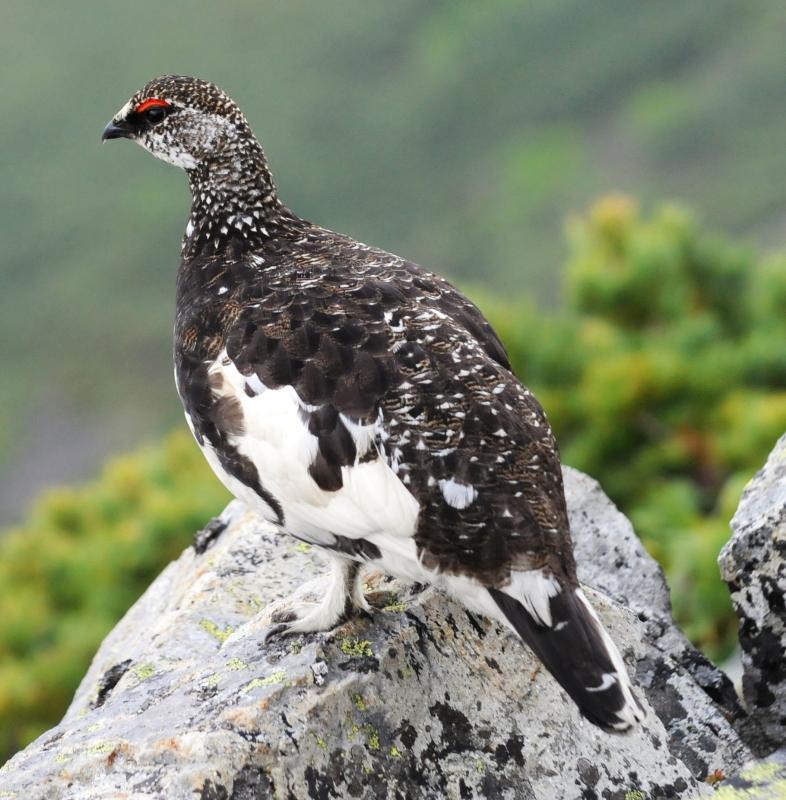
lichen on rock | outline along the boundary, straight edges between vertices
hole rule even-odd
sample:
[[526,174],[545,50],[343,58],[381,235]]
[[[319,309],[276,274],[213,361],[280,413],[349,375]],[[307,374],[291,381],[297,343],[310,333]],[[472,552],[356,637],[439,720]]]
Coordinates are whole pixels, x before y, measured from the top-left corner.
[[735,727],[743,713],[726,678],[690,646],[671,621],[667,589],[659,568],[642,548],[631,527],[591,479],[566,468],[566,490],[582,581],[594,588],[588,594],[632,671],[647,712],[645,723],[629,736],[609,736],[586,722],[534,656],[504,629],[463,609],[434,590],[408,586],[377,573],[367,575],[366,594],[375,611],[372,619],[356,618],[332,632],[263,642],[262,633],[284,595],[317,596],[324,588],[324,564],[317,549],[304,552],[233,502],[196,553],[191,547],[162,574],[105,640],[62,722],[9,762],[0,774],[0,797],[95,800],[112,797],[223,800],[426,799],[645,800],[712,795],[707,778],[733,772],[752,756]]
[[786,434],[777,443],[766,464],[748,484],[732,522],[733,535],[720,554],[719,561],[722,576],[728,585],[740,623],[739,636],[743,654],[743,693],[757,730],[752,733],[755,748],[763,754],[786,745],[786,569]]

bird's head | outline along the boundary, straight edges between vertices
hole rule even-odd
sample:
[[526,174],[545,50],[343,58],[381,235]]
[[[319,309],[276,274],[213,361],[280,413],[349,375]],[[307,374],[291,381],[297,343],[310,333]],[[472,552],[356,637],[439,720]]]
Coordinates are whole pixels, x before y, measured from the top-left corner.
[[246,119],[233,100],[214,84],[193,77],[166,75],[152,80],[132,96],[105,127],[101,139],[127,138],[135,141],[162,160],[187,170],[192,170],[207,162],[212,162],[255,141]]

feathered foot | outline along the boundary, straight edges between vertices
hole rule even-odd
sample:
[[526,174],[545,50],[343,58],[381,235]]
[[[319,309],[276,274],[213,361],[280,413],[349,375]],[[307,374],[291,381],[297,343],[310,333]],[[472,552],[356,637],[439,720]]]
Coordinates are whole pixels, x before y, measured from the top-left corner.
[[332,579],[325,597],[320,603],[310,603],[296,597],[282,603],[282,607],[271,615],[271,620],[275,623],[266,629],[263,635],[263,642],[266,643],[274,637],[302,633],[330,631],[348,619],[354,613],[371,614],[371,608],[364,597],[360,580],[360,563],[341,558],[334,558]]

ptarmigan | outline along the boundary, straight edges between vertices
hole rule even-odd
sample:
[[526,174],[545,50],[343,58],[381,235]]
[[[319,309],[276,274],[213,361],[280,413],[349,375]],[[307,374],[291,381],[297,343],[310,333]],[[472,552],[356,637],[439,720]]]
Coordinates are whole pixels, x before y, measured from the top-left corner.
[[102,139],[130,138],[163,160],[186,170],[193,198],[178,275],[174,349],[176,382],[189,425],[211,466],[230,491],[283,531],[333,554],[334,582],[323,602],[312,609],[293,607],[291,624],[277,627],[277,633],[330,630],[355,609],[367,608],[359,583],[360,566],[367,563],[406,580],[434,584],[468,608],[506,624],[531,647],[589,720],[607,730],[626,731],[643,716],[622,659],[578,585],[556,443],[541,406],[513,374],[504,347],[480,311],[446,280],[404,259],[304,221],[281,203],[260,145],[235,102],[213,84],[190,77],[166,76],[153,80],[132,96],[105,128]]

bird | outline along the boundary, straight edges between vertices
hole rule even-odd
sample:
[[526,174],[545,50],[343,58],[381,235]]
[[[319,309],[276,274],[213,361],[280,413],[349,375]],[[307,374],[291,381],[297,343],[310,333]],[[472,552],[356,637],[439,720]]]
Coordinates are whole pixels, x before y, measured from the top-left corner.
[[622,657],[578,583],[557,444],[541,404],[514,374],[506,349],[479,309],[444,278],[408,260],[303,220],[281,201],[264,152],[239,106],[214,83],[188,76],[164,74],[135,92],[103,129],[102,140],[126,138],[187,173],[192,199],[177,275],[174,338],[175,381],[189,427],[213,470],[229,491],[282,532],[327,552],[332,567],[329,587],[319,604],[292,600],[270,636],[332,630],[355,613],[370,611],[362,589],[362,572],[368,566],[409,582],[433,585],[469,610],[499,622],[527,644],[590,722],[611,733],[628,731],[645,717]]

